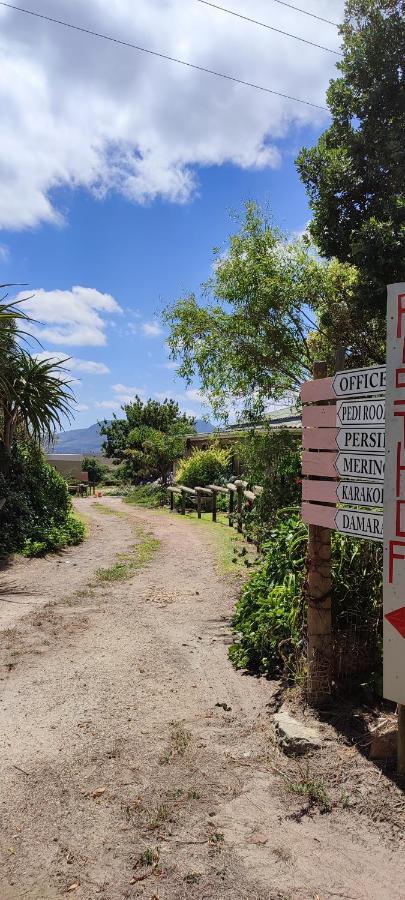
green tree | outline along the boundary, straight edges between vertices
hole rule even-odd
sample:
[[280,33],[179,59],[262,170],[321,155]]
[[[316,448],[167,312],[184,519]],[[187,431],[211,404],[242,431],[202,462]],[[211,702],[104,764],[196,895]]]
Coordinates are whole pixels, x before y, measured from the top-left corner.
[[[334,304],[348,306],[356,274],[351,266],[321,262],[305,239],[288,242],[254,203],[248,203],[238,231],[231,236],[226,254],[214,250],[214,274],[204,286],[201,301],[193,294],[186,295],[165,310],[164,317],[170,328],[169,344],[172,356],[179,364],[178,373],[190,381],[196,374],[217,416],[223,414],[231,401],[242,401],[246,412],[255,415],[264,400],[282,398],[288,391],[297,391],[299,384],[310,375],[314,356],[312,343],[318,327],[318,313]],[[331,328],[317,337],[331,358],[341,336]]]
[[175,461],[182,455],[185,445],[186,435],[194,431],[194,419],[180,412],[178,404],[174,400],[165,399],[162,403],[150,399],[144,403],[137,395],[132,403],[123,405],[124,419],[115,418],[110,422],[106,421],[100,423],[100,432],[104,435],[103,452],[117,462],[125,461],[129,479],[135,482],[160,478],[165,483]]
[[346,315],[345,329],[349,347],[357,342],[357,333],[361,333],[364,353],[362,361],[382,361],[384,357],[386,302],[386,283],[405,280],[405,0],[347,0],[344,21],[340,29],[343,40],[343,59],[337,65],[341,75],[331,81],[327,97],[333,122],[312,149],[303,148],[297,160],[298,169],[307,190],[314,215],[310,228],[311,234],[322,254],[357,266],[359,279]]
[[108,467],[104,464],[100,462],[100,460],[94,457],[84,457],[82,464],[82,471],[88,473],[89,477],[89,482],[92,484],[97,484],[101,481],[108,471]]
[[11,341],[3,359],[3,365],[6,375],[6,382],[0,390],[0,438],[4,453],[9,454],[18,429],[39,444],[43,438],[51,439],[57,428],[62,428],[64,418],[69,418],[73,409],[74,398],[63,369],[51,359],[38,360]]

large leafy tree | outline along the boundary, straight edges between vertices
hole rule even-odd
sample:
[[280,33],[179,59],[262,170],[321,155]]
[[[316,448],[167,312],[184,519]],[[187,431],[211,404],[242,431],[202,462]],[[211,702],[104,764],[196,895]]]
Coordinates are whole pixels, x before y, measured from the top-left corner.
[[180,412],[178,404],[170,399],[165,399],[162,403],[151,399],[145,402],[137,396],[132,403],[126,404],[122,408],[126,418],[119,419],[116,417],[111,421],[104,420],[101,424],[100,431],[105,438],[103,449],[105,455],[113,458],[117,462],[125,463],[126,474],[132,481],[136,482],[158,478],[165,484],[175,461],[183,454],[187,435],[194,431],[194,419]]
[[368,330],[370,355],[376,362],[384,356],[386,283],[405,280],[405,0],[347,0],[341,33],[343,40],[343,59],[337,65],[340,75],[329,84],[328,100],[333,122],[312,149],[302,149],[297,161],[298,169],[306,186],[314,216],[309,230],[322,254],[356,265],[360,275],[350,308],[347,322],[353,333]]
[[230,403],[243,403],[245,416],[249,412],[254,417],[268,399],[277,400],[291,391],[296,392],[301,382],[310,376],[314,359],[320,352],[333,363],[337,344],[341,342],[341,334],[327,318],[333,305],[341,315],[348,308],[357,276],[354,268],[337,262],[325,263],[320,260],[306,240],[287,241],[255,204],[248,203],[238,231],[232,235],[225,253],[215,251],[214,274],[203,287],[201,299],[190,293],[166,309],[164,317],[170,328],[169,344],[172,356],[179,364],[178,373],[190,381],[196,374],[216,414],[224,414]]

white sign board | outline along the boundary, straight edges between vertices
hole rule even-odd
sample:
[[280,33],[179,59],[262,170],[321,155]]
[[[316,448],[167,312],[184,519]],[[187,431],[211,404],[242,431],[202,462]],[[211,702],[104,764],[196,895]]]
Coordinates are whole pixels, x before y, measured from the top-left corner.
[[351,504],[356,506],[383,507],[383,482],[377,483],[362,481],[357,482],[353,481],[340,481],[337,486],[336,493],[338,502],[344,504]]
[[405,705],[405,430],[405,282],[388,286],[387,329],[387,370],[386,417],[387,441],[384,492],[384,697],[397,703]]
[[351,509],[341,509],[336,512],[335,521],[336,527],[339,532],[351,535],[356,537],[365,538],[376,541],[383,541],[383,514],[363,512],[359,510]]
[[375,366],[354,370],[349,370],[337,372],[333,380],[333,388],[336,396],[340,397],[357,396],[379,394],[384,394],[386,383],[386,366]]
[[371,479],[379,481],[384,481],[385,458],[384,454],[376,454],[344,453],[338,453],[335,465],[336,472],[343,478],[358,478]]
[[345,426],[348,427],[355,425],[364,426],[373,426],[385,424],[385,401],[372,399],[362,400],[352,399],[354,400],[339,400],[336,404],[336,421],[337,427]]
[[364,453],[372,452],[377,453],[385,453],[385,427],[377,427],[375,428],[340,428],[337,434],[336,441],[338,448],[344,451],[356,451]]

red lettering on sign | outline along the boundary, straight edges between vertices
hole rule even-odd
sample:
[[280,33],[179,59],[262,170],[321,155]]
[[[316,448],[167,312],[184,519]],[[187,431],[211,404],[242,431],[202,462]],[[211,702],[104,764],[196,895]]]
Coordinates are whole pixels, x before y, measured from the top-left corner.
[[400,500],[400,499],[396,501],[396,536],[401,537],[405,537],[405,532],[401,528],[401,507],[405,504],[405,500]]
[[[394,416],[397,417],[403,417],[404,437],[403,441],[405,446],[405,409],[404,409],[400,411],[394,411]],[[403,400],[397,400],[395,401],[394,402],[394,406],[401,406],[405,405],[405,401]]]
[[401,493],[401,472],[405,470],[405,465],[401,465],[401,448],[402,450],[401,442],[397,442],[397,456],[396,479],[396,497],[400,497]]
[[405,386],[405,368],[397,368],[396,371],[396,381],[395,385],[397,389],[400,388],[404,388]]
[[405,541],[397,541],[391,540],[389,543],[389,583],[393,583],[394,564],[394,560],[405,560],[405,551],[403,555],[394,552],[394,548],[399,547],[405,548]]
[[402,338],[402,316],[405,315],[405,308],[404,304],[405,298],[405,294],[399,294],[397,300],[397,338]]

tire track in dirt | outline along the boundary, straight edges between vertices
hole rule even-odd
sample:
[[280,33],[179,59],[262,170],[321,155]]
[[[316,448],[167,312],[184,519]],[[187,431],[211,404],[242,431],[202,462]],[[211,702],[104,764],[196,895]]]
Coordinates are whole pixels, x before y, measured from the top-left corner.
[[[126,516],[104,515],[92,509],[90,516],[104,519],[96,534],[97,554],[103,544],[111,562],[117,549],[127,552],[134,541],[130,521],[155,534],[161,545],[147,567],[129,580],[83,587],[72,597],[71,585],[53,560],[55,606],[38,608],[17,622],[14,647],[17,652],[15,668],[3,670],[0,710],[2,743],[0,757],[2,823],[0,893],[1,900],[50,900],[71,896],[86,900],[142,897],[151,900],[321,900],[336,896],[364,900],[399,900],[403,895],[405,868],[399,840],[384,836],[368,819],[337,806],[327,817],[314,812],[299,819],[293,815],[303,803],[289,795],[271,766],[280,764],[270,736],[268,709],[276,685],[236,673],[228,662],[229,624],[239,581],[216,573],[212,534],[179,516],[133,508],[111,499],[102,502]],[[35,570],[37,579],[50,575],[47,560]],[[70,551],[72,564],[85,547]]]

